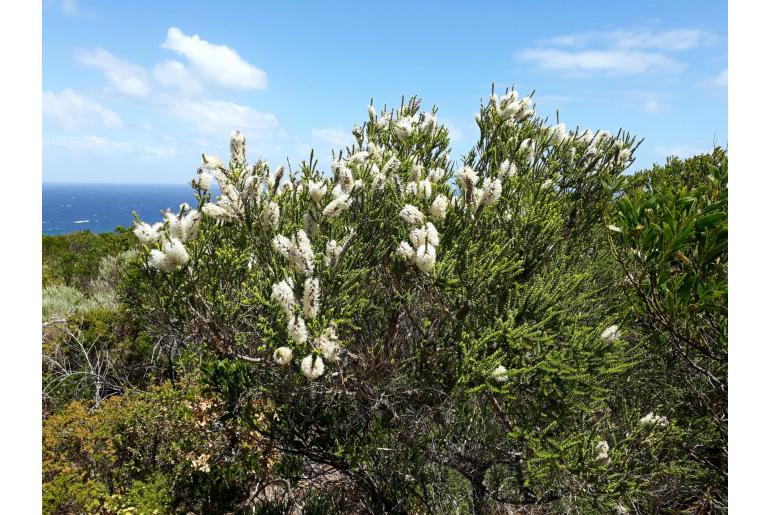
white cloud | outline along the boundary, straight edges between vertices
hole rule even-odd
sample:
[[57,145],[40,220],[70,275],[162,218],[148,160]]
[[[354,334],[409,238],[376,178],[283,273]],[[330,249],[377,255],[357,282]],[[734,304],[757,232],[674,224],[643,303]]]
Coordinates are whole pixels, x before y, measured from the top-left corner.
[[78,59],[83,65],[94,67],[102,71],[107,77],[116,91],[125,95],[143,97],[147,95],[151,90],[146,71],[142,67],[119,58],[104,49],[95,49],[78,52]]
[[665,106],[657,100],[653,99],[649,99],[644,103],[642,107],[644,111],[651,114],[655,114],[663,112],[665,110]]
[[685,64],[674,59],[669,54],[710,44],[717,39],[714,35],[700,29],[676,29],[657,32],[644,28],[626,30],[596,31],[563,35],[544,40],[539,46],[522,50],[517,56],[521,61],[534,63],[540,69],[587,75],[593,73],[620,74],[639,74],[655,72],[674,73],[683,69]]
[[676,29],[655,34],[648,30],[624,31],[617,31],[610,33],[610,37],[616,40],[619,46],[630,48],[653,48],[668,51],[679,51],[686,50],[710,44],[716,39],[713,35],[700,29]]
[[169,110],[175,117],[193,124],[202,132],[221,136],[226,135],[233,129],[241,130],[247,137],[251,135],[261,135],[276,128],[277,122],[275,115],[256,111],[252,108],[227,101],[215,100],[195,100],[183,99],[170,102]]
[[80,11],[78,6],[75,0],[61,0],[57,2],[60,9],[63,13],[68,15],[73,16],[77,15]]
[[183,63],[173,60],[168,60],[156,65],[153,70],[153,76],[156,81],[165,87],[187,96],[192,96],[202,93],[204,89],[198,80],[194,77]]
[[122,122],[119,116],[113,111],[70,89],[66,89],[59,92],[47,91],[43,93],[43,112],[45,117],[65,129],[71,129],[99,125],[107,128],[122,127]]
[[660,145],[653,147],[653,151],[657,157],[663,159],[671,156],[675,156],[683,159],[689,157],[700,154],[709,152],[709,150],[691,145],[685,144],[678,144],[676,145]]
[[728,71],[726,67],[715,79],[715,83],[720,86],[724,87],[728,87]]
[[349,132],[343,130],[338,128],[317,128],[312,130],[312,136],[337,147],[343,147],[352,143],[352,137]]
[[713,43],[716,39],[714,35],[700,29],[676,29],[656,33],[648,29],[639,28],[635,29],[604,31],[593,31],[559,36],[545,40],[546,45],[573,47],[584,47],[592,43],[601,43],[607,46],[621,48],[647,48],[665,51],[682,51]]
[[185,35],[179,28],[171,27],[168,31],[167,37],[162,46],[186,57],[190,62],[195,72],[208,82],[222,86],[238,89],[265,89],[267,85],[267,77],[264,71],[242,59],[236,51],[225,45],[216,45],[202,39],[197,35],[189,36]]
[[44,141],[45,146],[60,148],[76,153],[112,155],[118,154],[127,155],[143,159],[168,159],[177,156],[177,148],[146,145],[127,141],[117,141],[98,136],[78,136],[76,137],[54,137]]
[[728,88],[728,68],[724,68],[716,77],[713,77],[710,81],[712,85],[722,88]]
[[681,64],[662,54],[648,52],[621,50],[604,50],[570,51],[551,49],[528,49],[517,54],[520,60],[533,63],[544,70],[585,73],[596,72],[603,72],[621,74],[637,74],[651,72],[675,72],[682,68]]

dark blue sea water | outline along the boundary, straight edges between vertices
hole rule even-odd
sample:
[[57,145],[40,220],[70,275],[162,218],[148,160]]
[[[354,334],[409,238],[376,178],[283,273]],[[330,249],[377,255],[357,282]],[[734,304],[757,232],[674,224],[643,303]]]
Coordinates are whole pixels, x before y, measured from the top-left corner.
[[42,233],[51,235],[83,230],[88,230],[95,233],[111,232],[118,226],[129,227],[133,221],[132,211],[136,211],[143,221],[156,222],[161,220],[161,211],[170,208],[176,211],[183,201],[195,207],[194,191],[189,184],[171,185],[83,184],[44,183],[42,190]]

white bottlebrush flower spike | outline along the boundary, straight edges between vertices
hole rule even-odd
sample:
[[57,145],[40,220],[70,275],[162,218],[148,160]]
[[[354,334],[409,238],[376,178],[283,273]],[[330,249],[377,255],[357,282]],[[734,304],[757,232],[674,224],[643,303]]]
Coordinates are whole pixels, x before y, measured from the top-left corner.
[[235,130],[230,133],[231,148],[231,160],[241,166],[246,166],[246,157],[245,136],[239,131]]
[[380,172],[387,175],[400,166],[400,162],[395,156],[391,156],[382,168]]
[[203,167],[210,170],[216,170],[224,168],[224,164],[218,157],[209,155],[203,154],[202,158],[203,160]]
[[478,176],[474,169],[469,166],[464,166],[460,171],[458,175],[459,180],[458,185],[466,191],[473,191],[478,181]]
[[610,462],[608,451],[609,453],[609,444],[605,441],[600,441],[595,447],[595,461],[599,463],[606,464]]
[[296,262],[299,255],[299,251],[295,243],[287,237],[279,234],[274,237],[272,241],[272,247],[275,252],[281,255],[289,261]]
[[416,164],[411,167],[410,172],[409,181],[417,182],[422,179],[423,172],[424,168],[421,164]]
[[303,302],[303,315],[309,320],[316,319],[320,305],[320,282],[318,278],[307,278],[304,283]]
[[420,270],[428,275],[433,269],[436,262],[436,250],[434,246],[428,243],[422,245],[415,250],[415,255],[414,259],[415,263]]
[[425,232],[426,236],[426,241],[430,244],[434,246],[439,246],[439,235],[437,230],[431,222],[427,222],[424,227]]
[[186,248],[182,242],[177,239],[165,239],[162,244],[162,250],[156,249],[151,250],[148,262],[149,266],[158,270],[169,273],[178,270],[187,264],[190,258]]
[[501,365],[493,369],[492,376],[495,381],[499,383],[506,383],[509,379],[508,374],[507,376],[508,371],[506,367]]
[[652,412],[650,412],[639,420],[641,426],[653,426],[666,427],[668,424],[667,418],[664,416],[656,415]]
[[207,192],[211,190],[211,186],[213,181],[213,175],[208,172],[202,172],[198,175],[198,179],[197,183],[201,190]]
[[311,354],[302,359],[300,368],[303,375],[312,380],[321,376],[324,372],[325,368],[323,360],[320,356],[315,356]]
[[281,366],[284,366],[289,364],[293,358],[293,352],[291,348],[283,346],[276,349],[273,354],[273,358],[276,363]]
[[301,263],[304,267],[305,273],[310,274],[313,272],[315,263],[315,257],[311,242],[306,233],[302,228],[296,232],[295,239],[299,255],[301,258]]
[[346,166],[342,165],[338,170],[338,184],[342,192],[346,193],[350,193],[353,187],[355,181],[352,170]]
[[403,117],[398,119],[394,125],[394,134],[396,135],[397,139],[402,140],[408,138],[413,132],[413,120],[409,117]]
[[447,197],[442,194],[437,195],[432,204],[430,209],[431,215],[435,220],[443,220],[446,216],[448,206],[449,202]]
[[168,261],[178,269],[185,265],[189,260],[189,255],[183,243],[177,239],[165,240],[163,244],[163,251],[165,254]]
[[421,224],[424,217],[421,211],[416,207],[410,204],[406,204],[402,209],[399,214],[400,217],[409,223],[413,225]]
[[323,215],[331,218],[336,216],[347,210],[352,204],[352,199],[347,195],[344,194],[332,200],[323,210]]
[[321,353],[324,359],[329,362],[338,362],[341,349],[340,350],[339,342],[334,325],[331,326],[327,327],[317,341],[316,346]]
[[158,223],[151,225],[144,222],[139,222],[135,224],[134,233],[139,240],[144,244],[148,245],[156,243],[160,240],[161,236],[162,223]]
[[414,249],[408,242],[402,241],[397,249],[397,254],[401,257],[407,260],[411,261],[414,257],[415,252]]
[[483,191],[481,201],[484,205],[492,205],[496,203],[500,198],[502,193],[502,184],[500,179],[489,180],[487,178],[484,182],[482,189]]
[[293,290],[294,284],[292,278],[288,278],[275,284],[273,284],[271,298],[276,301],[285,313],[287,317],[291,317],[297,304]]
[[308,192],[312,200],[317,203],[326,195],[327,191],[327,184],[323,181],[313,182],[311,181],[308,185]]
[[280,208],[278,204],[272,201],[270,201],[264,205],[261,215],[261,219],[263,227],[267,229],[270,228],[275,229],[278,227],[280,219]]
[[519,147],[519,152],[530,158],[534,150],[534,142],[529,138],[525,138],[521,143]]
[[446,171],[442,168],[432,168],[428,174],[428,178],[431,182],[436,183],[442,183],[446,175]]
[[334,263],[338,259],[342,252],[343,247],[336,242],[336,240],[331,240],[326,244],[325,255],[325,264],[328,266]]
[[369,152],[365,151],[359,151],[350,156],[349,161],[352,164],[356,164],[360,165],[364,164],[369,157]]
[[299,315],[290,316],[287,326],[287,330],[293,341],[297,344],[303,344],[307,342],[308,336],[306,326],[303,318]]
[[160,250],[156,249],[152,249],[149,256],[148,262],[149,266],[158,270],[169,273],[174,271],[175,267],[167,260],[165,253]]
[[417,195],[418,183],[413,181],[411,181],[406,185],[405,192],[406,194],[410,196],[415,196]]
[[432,191],[431,183],[429,179],[425,179],[417,182],[417,195],[422,198],[426,199],[431,197]]
[[551,135],[551,139],[555,144],[560,144],[567,140],[569,135],[567,131],[564,123],[558,123],[552,127],[550,131]]
[[611,341],[616,340],[620,335],[619,329],[617,325],[611,325],[602,332],[600,336],[602,340]]
[[375,191],[381,191],[384,187],[385,183],[387,180],[387,176],[379,172],[373,173],[372,184],[372,189]]
[[210,203],[206,203],[202,208],[202,212],[206,215],[210,217],[219,222],[224,222],[232,220],[234,217],[230,211],[216,204]]

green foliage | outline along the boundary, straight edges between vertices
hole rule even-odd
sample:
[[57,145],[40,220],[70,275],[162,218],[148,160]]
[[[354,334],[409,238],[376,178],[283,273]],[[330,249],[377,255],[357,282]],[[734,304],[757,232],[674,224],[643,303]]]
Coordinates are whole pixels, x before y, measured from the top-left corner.
[[626,291],[639,332],[637,380],[644,398],[637,400],[638,404],[665,415],[671,422],[662,441],[657,439],[649,444],[663,455],[662,468],[648,468],[661,489],[640,502],[643,511],[670,510],[724,511],[727,505],[727,336],[728,250],[727,246],[728,170],[726,153],[717,147],[712,153],[684,160],[672,159],[663,167],[657,166],[630,179],[627,194],[618,200],[610,217],[609,234],[617,260],[624,270]]
[[43,330],[43,407],[45,413],[51,413],[75,400],[99,400],[109,396],[121,393],[128,387],[146,388],[157,381],[161,382],[167,378],[167,372],[153,358],[154,345],[148,333],[142,330],[135,321],[126,316],[125,312],[106,310],[98,307],[72,317],[65,322],[49,325]]
[[[214,168],[223,195],[216,201],[198,184],[199,211],[170,216],[156,238],[148,238],[149,266],[134,269],[127,295],[131,312],[154,327],[159,336],[205,350],[203,368],[206,385],[224,404],[223,420],[235,420],[303,460],[303,468],[326,465],[349,477],[351,495],[374,511],[411,512],[452,505],[442,490],[462,476],[474,512],[486,511],[493,502],[544,506],[583,494],[573,485],[586,469],[592,469],[595,426],[589,415],[606,407],[611,386],[628,367],[625,341],[601,339],[600,333],[624,314],[622,291],[615,286],[619,273],[604,240],[601,215],[610,204],[635,145],[631,136],[559,131],[523,110],[513,120],[509,95],[500,105],[483,106],[479,116],[480,140],[464,159],[464,169],[456,173],[448,159],[449,133],[411,100],[389,115],[371,113],[344,157],[336,154],[335,183],[321,175],[313,156],[281,187],[282,168],[271,175],[266,162],[249,166],[242,160],[242,141],[234,138],[229,169],[219,168],[206,156],[204,166]],[[429,216],[438,233],[435,265],[399,255],[400,240],[421,244],[411,231],[428,225],[408,223],[400,213],[407,203]],[[298,336],[270,293],[275,285],[290,277],[299,304],[292,318],[302,311],[309,338]],[[291,238],[302,228],[310,237],[310,262],[281,255],[279,234]],[[307,276],[319,280],[321,295],[319,315],[309,316],[301,298]],[[302,376],[298,362],[308,355],[323,356],[327,371],[315,382]],[[185,254],[170,271],[158,258],[168,255],[172,237],[185,246]],[[274,349],[290,346],[297,361],[282,368],[271,362]],[[342,344],[340,362],[320,344],[331,329]],[[449,198],[445,217],[431,209],[439,194]],[[340,255],[323,255],[332,240],[342,248]],[[176,227],[189,222],[196,236],[188,238]],[[320,181],[326,190],[314,200],[309,193]],[[487,487],[490,473],[502,477],[496,488]],[[341,199],[346,203],[336,215],[329,208]],[[500,364],[508,370],[500,379],[495,371]],[[271,205],[281,214],[271,221]]]
[[132,507],[142,513],[161,513],[180,512],[219,513],[236,509],[249,493],[252,482],[259,476],[261,455],[255,439],[237,438],[232,426],[218,422],[219,406],[201,395],[192,382],[174,386],[168,383],[144,393],[132,392],[105,400],[97,407],[81,402],[73,402],[66,409],[45,419],[43,430],[43,481],[44,513],[94,512],[101,508],[106,513],[128,513]]
[[[97,236],[85,233],[44,241],[48,314],[62,310],[70,320],[44,328],[44,491],[45,513],[97,512],[108,513],[496,513],[708,513],[726,510],[727,274],[727,159],[721,150],[625,177],[637,143],[630,135],[550,127],[523,102],[505,95],[480,106],[479,139],[457,165],[449,160],[449,132],[413,98],[390,111],[372,109],[345,152],[335,153],[331,176],[321,171],[313,155],[291,172],[245,161],[245,139],[234,133],[228,167],[207,155],[194,185],[198,202],[152,226],[138,222],[136,232]],[[222,195],[213,198],[206,175],[216,176]],[[323,372],[307,366],[323,359]],[[313,280],[321,293],[314,303]]]
[[61,284],[84,290],[95,277],[100,268],[100,261],[106,256],[115,255],[126,251],[135,246],[136,238],[131,232],[119,227],[112,233],[94,234],[88,231],[82,231],[53,236],[43,235],[42,240],[43,274],[43,287]]

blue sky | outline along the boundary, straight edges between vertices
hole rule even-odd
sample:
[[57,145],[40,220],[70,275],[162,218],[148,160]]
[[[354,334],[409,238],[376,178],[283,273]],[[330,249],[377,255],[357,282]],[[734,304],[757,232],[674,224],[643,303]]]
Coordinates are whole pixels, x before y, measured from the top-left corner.
[[84,0],[43,0],[43,179],[52,182],[181,183],[193,177],[203,151],[227,158],[228,132],[236,127],[246,133],[250,158],[264,157],[273,165],[300,162],[313,147],[327,165],[331,149],[349,144],[351,125],[366,120],[366,107],[373,96],[376,106],[398,104],[402,94],[422,96],[424,104],[439,106],[438,119],[451,129],[453,154],[457,159],[473,145],[477,134],[473,117],[481,97],[488,98],[492,81],[500,88],[513,84],[522,92],[534,90],[538,113],[554,119],[557,108],[566,125],[614,131],[622,127],[645,139],[632,169],[643,168],[672,154],[687,155],[727,143],[727,3],[706,1],[649,2],[333,2],[225,2],[173,1],[91,2]]

